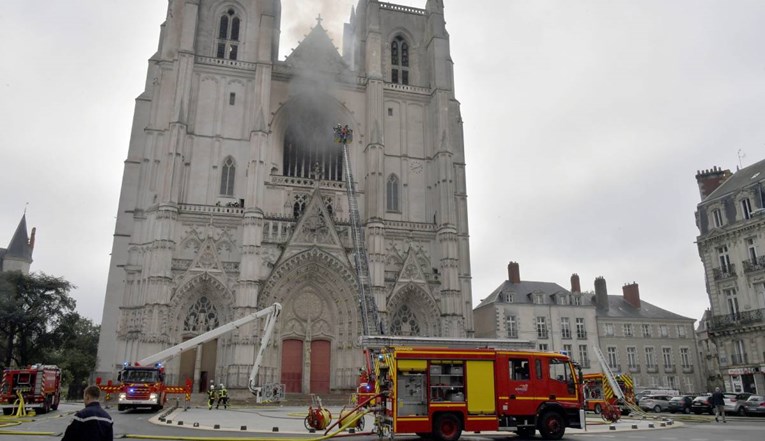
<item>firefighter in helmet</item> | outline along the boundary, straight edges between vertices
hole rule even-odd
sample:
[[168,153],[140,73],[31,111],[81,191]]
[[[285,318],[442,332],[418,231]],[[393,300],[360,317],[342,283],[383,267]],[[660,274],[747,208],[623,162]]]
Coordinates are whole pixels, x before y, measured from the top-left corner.
[[228,399],[228,393],[223,383],[221,383],[217,392],[217,398],[218,400],[216,405],[216,409],[218,409],[221,404],[224,406],[224,409],[227,409]]
[[208,410],[211,410],[217,396],[217,393],[214,382],[215,381],[211,380],[210,385],[207,392],[208,394]]

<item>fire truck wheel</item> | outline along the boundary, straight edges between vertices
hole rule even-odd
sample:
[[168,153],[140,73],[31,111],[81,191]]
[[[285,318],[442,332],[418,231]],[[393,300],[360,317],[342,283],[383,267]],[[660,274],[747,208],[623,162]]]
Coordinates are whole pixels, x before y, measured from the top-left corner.
[[58,409],[60,401],[60,395],[56,395],[55,399],[51,405],[51,409],[55,411],[56,410]]
[[124,411],[126,409],[125,405],[118,404],[118,408],[117,406],[118,411]]
[[436,438],[442,441],[455,441],[459,439],[462,431],[461,420],[455,415],[450,413],[446,413],[438,416],[434,423],[433,433]]
[[523,439],[529,439],[534,437],[535,433],[535,429],[532,427],[519,427],[517,431],[518,436]]
[[3,408],[3,414],[7,416],[11,414],[13,410],[14,409],[8,408]]
[[539,424],[539,430],[542,437],[547,440],[556,440],[561,439],[565,431],[565,424],[562,416],[558,413],[554,411],[550,411],[542,415]]
[[594,409],[595,414],[600,414],[602,411],[601,405],[599,404],[595,404]]

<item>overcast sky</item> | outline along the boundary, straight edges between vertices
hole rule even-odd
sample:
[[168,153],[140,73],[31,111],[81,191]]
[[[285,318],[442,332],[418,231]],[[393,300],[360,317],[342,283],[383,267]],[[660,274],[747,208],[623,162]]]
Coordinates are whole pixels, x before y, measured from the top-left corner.
[[[456,92],[464,121],[474,306],[507,278],[507,262],[518,261],[523,280],[555,282],[568,289],[570,274],[579,273],[583,290],[592,290],[594,277],[605,276],[610,294],[620,294],[624,283],[638,282],[642,300],[697,320],[709,304],[696,244],[695,208],[699,200],[695,171],[717,165],[732,170],[765,159],[765,0],[640,0],[560,1],[445,0],[445,15],[455,69]],[[0,11],[0,147],[0,247],[6,247],[27,205],[27,224],[38,229],[32,270],[63,277],[78,286],[73,292],[79,312],[100,323],[116,213],[135,100],[144,88],[148,58],[155,52],[167,4],[164,0],[83,0],[71,2],[3,0]],[[310,29],[319,13],[338,46],[354,0],[282,0],[281,60]],[[424,8],[425,0],[396,2]]]

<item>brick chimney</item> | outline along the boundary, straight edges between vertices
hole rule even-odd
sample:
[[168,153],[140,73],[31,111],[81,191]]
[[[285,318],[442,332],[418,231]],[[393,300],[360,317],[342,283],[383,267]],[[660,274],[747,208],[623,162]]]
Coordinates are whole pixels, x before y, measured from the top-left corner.
[[640,309],[641,305],[639,291],[639,287],[637,283],[633,282],[632,284],[627,284],[623,286],[623,297],[625,301],[635,308]]
[[701,171],[697,171],[696,178],[702,202],[708,196],[732,175],[731,170],[723,170],[716,166],[711,169]]
[[580,280],[578,274],[574,273],[571,277],[571,292],[574,293],[581,293]]
[[608,311],[609,309],[607,287],[605,279],[601,275],[595,279],[594,283],[595,289],[596,305],[597,309],[604,311]]
[[519,263],[511,261],[508,265],[508,278],[510,282],[515,284],[520,283],[521,280],[520,277]]

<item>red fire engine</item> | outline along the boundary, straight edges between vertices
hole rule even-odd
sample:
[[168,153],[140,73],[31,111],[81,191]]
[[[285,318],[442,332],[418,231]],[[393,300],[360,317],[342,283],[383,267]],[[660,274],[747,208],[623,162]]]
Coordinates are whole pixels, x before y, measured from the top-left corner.
[[[626,374],[616,375],[614,376],[625,398],[624,399],[618,398],[606,377],[603,373],[584,374],[584,393],[586,406],[586,410],[592,411],[598,414],[603,414],[605,419],[612,421],[618,420],[621,415],[628,416],[635,405],[635,397],[634,393],[633,382],[630,376]],[[614,411],[618,408],[619,412]]]
[[142,359],[135,363],[125,363],[118,375],[119,384],[114,384],[110,381],[106,384],[101,384],[101,379],[97,377],[96,382],[102,391],[109,394],[118,394],[118,410],[122,411],[130,408],[149,407],[156,410],[161,409],[166,402],[168,394],[187,394],[188,401],[192,388],[192,383],[190,379],[186,379],[185,386],[174,386],[165,384],[165,369],[163,363],[187,351],[227,333],[237,329],[246,324],[260,318],[265,318],[264,330],[260,348],[249,378],[249,389],[259,400],[262,388],[256,385],[258,371],[262,360],[264,351],[273,332],[276,320],[282,309],[280,304],[276,303],[271,306],[214,329],[184,342]]
[[432,436],[443,441],[456,441],[464,430],[472,432],[493,431],[513,431],[523,438],[530,437],[538,430],[544,439],[561,439],[567,427],[584,428],[583,396],[581,390],[580,371],[565,354],[527,350],[431,348],[404,346],[394,346],[374,350],[372,369],[376,393],[375,422],[379,437],[390,437],[394,433],[415,433],[423,437]]
[[25,368],[4,369],[0,389],[0,406],[3,410],[3,415],[10,415],[18,406],[19,394],[22,395],[26,408],[35,408],[37,413],[41,414],[57,409],[60,401],[61,371],[57,366],[36,364]]

